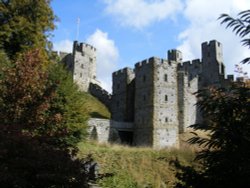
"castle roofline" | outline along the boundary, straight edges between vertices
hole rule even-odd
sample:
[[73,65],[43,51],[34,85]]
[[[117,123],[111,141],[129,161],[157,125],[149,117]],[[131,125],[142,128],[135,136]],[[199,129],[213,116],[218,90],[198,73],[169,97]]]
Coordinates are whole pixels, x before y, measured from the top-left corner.
[[134,70],[133,69],[129,67],[126,67],[117,71],[113,72],[113,75],[117,75],[126,73],[130,71],[130,72],[134,72]]
[[93,46],[87,43],[81,42],[79,43],[78,41],[74,41],[73,48],[73,52],[74,50],[78,51],[83,52],[84,49],[88,49],[94,51],[96,51],[96,48]]

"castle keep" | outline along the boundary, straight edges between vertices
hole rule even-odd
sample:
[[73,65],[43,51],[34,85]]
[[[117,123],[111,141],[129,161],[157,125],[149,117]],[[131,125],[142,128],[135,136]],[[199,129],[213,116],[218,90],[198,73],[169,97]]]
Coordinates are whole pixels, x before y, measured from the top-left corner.
[[169,50],[167,59],[152,57],[135,64],[134,68],[125,68],[117,71],[112,74],[113,83],[112,88],[112,95],[101,88],[99,83],[96,79],[96,49],[88,44],[74,42],[73,50],[73,54],[60,54],[62,60],[72,72],[74,80],[82,91],[88,91],[95,96],[107,106],[111,112],[111,120],[92,119],[88,122],[90,126],[89,131],[96,134],[100,142],[116,141],[137,146],[150,146],[154,148],[174,147],[178,147],[179,141],[179,134],[185,132],[191,124],[201,121],[201,116],[195,105],[197,100],[193,93],[200,89],[211,85],[218,86],[223,86],[234,80],[232,76],[227,77],[231,79],[225,79],[225,67],[223,63],[222,44],[214,40],[202,43],[201,49],[203,58],[185,62],[182,61],[182,53],[177,50]]

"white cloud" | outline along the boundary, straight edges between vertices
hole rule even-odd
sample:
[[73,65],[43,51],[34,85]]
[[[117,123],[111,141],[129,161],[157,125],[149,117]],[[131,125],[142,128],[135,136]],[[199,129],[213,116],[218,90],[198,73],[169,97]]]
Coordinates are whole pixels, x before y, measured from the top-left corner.
[[[179,34],[179,40],[181,41],[181,45],[177,48],[183,52],[184,59],[189,60],[195,58],[200,57],[201,42],[207,41],[215,39],[223,44],[224,54],[224,62],[226,66],[227,73],[234,74],[234,65],[239,62],[246,57],[246,54],[249,54],[249,49],[242,47],[240,43],[240,38],[236,36],[230,29],[225,29],[225,25],[220,25],[220,20],[217,20],[222,13],[226,13],[230,15],[235,16],[241,11],[247,9],[246,7],[250,7],[250,0],[209,0],[211,1],[203,0],[186,0],[186,5],[183,14],[185,18],[189,21],[189,25],[183,32]],[[243,70],[250,72],[250,65],[244,66]]]
[[53,43],[53,48],[55,51],[59,51],[71,53],[72,51],[73,46],[73,42],[71,40],[65,39],[67,40],[63,40],[58,42]]
[[169,18],[173,18],[178,12],[182,10],[183,6],[180,0],[125,0],[104,0],[107,6],[105,11],[109,14],[113,15],[121,25],[129,26],[138,29],[148,26],[153,23],[159,21]]
[[113,40],[109,39],[108,34],[98,29],[97,29],[93,34],[88,37],[86,41],[90,44],[97,48],[97,79],[101,81],[102,87],[110,92],[111,92],[111,88],[112,84],[111,80],[112,76],[112,72],[114,72],[117,68],[117,64],[119,57],[119,53],[117,48]]

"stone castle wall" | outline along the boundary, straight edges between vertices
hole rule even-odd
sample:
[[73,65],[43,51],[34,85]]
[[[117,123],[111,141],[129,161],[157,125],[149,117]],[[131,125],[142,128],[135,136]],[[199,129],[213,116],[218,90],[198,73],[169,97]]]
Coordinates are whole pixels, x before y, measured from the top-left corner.
[[114,120],[116,120],[128,122],[134,121],[134,112],[133,114],[134,106],[133,108],[134,100],[133,98],[134,94],[133,81],[135,77],[135,75],[133,69],[129,68],[124,68],[113,73],[112,76],[113,83],[112,88],[113,93],[112,96],[112,104],[111,112],[113,121]]
[[92,83],[90,83],[89,87],[89,91],[91,95],[92,95],[98,99],[109,109],[111,108],[111,94],[110,94],[100,86],[96,84]]
[[112,96],[102,89],[96,82],[96,52],[95,48],[87,44],[74,42],[73,55],[61,54],[67,62],[66,63],[73,71],[74,75],[74,79],[82,89],[88,91],[96,97],[110,108],[112,120],[90,119],[89,122],[90,127],[89,131],[91,135],[101,142],[115,142],[126,143],[137,146],[150,146],[154,148],[174,147],[178,147],[179,143],[179,134],[187,131],[189,126],[202,120],[201,115],[195,104],[197,103],[197,99],[194,93],[200,89],[210,85],[219,86],[228,84],[232,81],[232,77],[225,78],[225,68],[223,63],[222,50],[222,45],[216,41],[202,43],[202,58],[182,63],[182,55],[180,51],[176,50],[168,50],[168,59],[162,59],[154,57],[136,63],[134,68],[125,68],[117,71],[112,74],[113,84],[112,88],[113,92]]

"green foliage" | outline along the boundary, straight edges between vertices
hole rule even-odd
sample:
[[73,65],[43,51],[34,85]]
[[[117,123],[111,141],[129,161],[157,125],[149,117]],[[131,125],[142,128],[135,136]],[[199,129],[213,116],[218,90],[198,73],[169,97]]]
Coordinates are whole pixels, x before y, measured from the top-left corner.
[[[191,167],[187,167],[179,165],[183,172],[176,174],[181,181],[177,185],[177,187],[232,187],[245,187],[250,185],[249,175],[250,177],[250,118],[249,114],[250,110],[250,91],[249,82],[244,83],[237,83],[227,88],[208,88],[197,92],[198,101],[197,105],[202,112],[205,118],[203,124],[197,124],[190,126],[195,130],[200,130],[208,133],[208,137],[201,137],[196,134],[193,138],[189,139],[189,143],[203,146],[203,148],[198,154],[196,159],[200,161],[204,169],[198,171]],[[249,36],[250,32],[250,9],[239,13],[236,19],[226,14],[222,14],[218,19],[222,19],[222,24],[227,24],[227,27],[232,27],[234,32],[241,37],[243,46],[247,46],[250,47],[250,40]],[[246,58],[241,63],[250,63],[250,58]]]
[[2,78],[0,86],[0,101],[1,105],[0,112],[0,158],[1,162],[0,169],[0,187],[86,187],[86,181],[87,175],[82,169],[83,163],[79,160],[74,160],[77,150],[69,140],[75,134],[75,130],[67,124],[67,107],[69,101],[57,102],[61,100],[59,92],[60,84],[50,78],[47,70],[44,66],[44,55],[38,50],[33,50],[19,56],[16,62],[12,62],[11,66],[2,67],[1,72]]
[[11,59],[15,57],[17,53],[23,52],[25,50],[32,48],[38,48],[45,49],[51,45],[48,41],[49,31],[53,30],[55,26],[54,27],[55,16],[50,6],[50,0],[13,0],[5,0],[0,2],[0,29],[0,48],[2,48]]
[[193,138],[189,139],[189,143],[193,144],[197,144],[204,147],[195,158],[201,161],[203,166],[203,171],[196,171],[191,168],[185,168],[186,172],[183,174],[179,174],[179,178],[184,182],[183,186],[178,187],[200,187],[202,184],[202,187],[243,187],[250,184],[249,178],[250,172],[250,118],[249,114],[250,110],[250,88],[245,86],[245,84],[241,84],[239,85],[234,85],[230,88],[226,89],[221,89],[211,88],[202,90],[197,93],[197,96],[200,100],[197,105],[201,110],[205,119],[202,124],[197,124],[190,126],[195,130],[200,130],[208,132],[209,138],[203,138],[196,135]]
[[37,187],[41,188],[56,187],[77,187],[82,188],[87,187],[86,182],[87,175],[82,170],[83,162],[79,160],[72,160],[73,155],[65,148],[58,149],[48,143],[43,142],[48,138],[42,136],[34,137],[15,132],[9,132],[9,130],[13,130],[13,126],[9,129],[5,126],[0,125],[0,173],[0,187],[16,187],[20,188]]
[[61,64],[51,64],[49,68],[49,76],[48,78],[51,83],[57,83],[57,87],[55,93],[56,96],[52,102],[53,107],[58,110],[59,108],[61,113],[62,118],[62,122],[68,129],[69,133],[67,139],[71,143],[76,143],[80,140],[83,139],[86,134],[85,130],[86,128],[87,113],[86,112],[84,97],[84,93],[79,91],[77,85],[73,83],[72,76],[64,68]]
[[[250,47],[250,10],[245,10],[247,11],[243,11],[238,14],[238,18],[234,18],[230,16],[227,14],[223,14],[218,18],[221,19],[222,19],[221,24],[227,24],[226,28],[233,28],[233,32],[237,33],[235,34],[242,38],[242,42],[241,40],[243,46],[247,46]],[[243,63],[250,63],[250,57],[243,59],[242,62]]]

